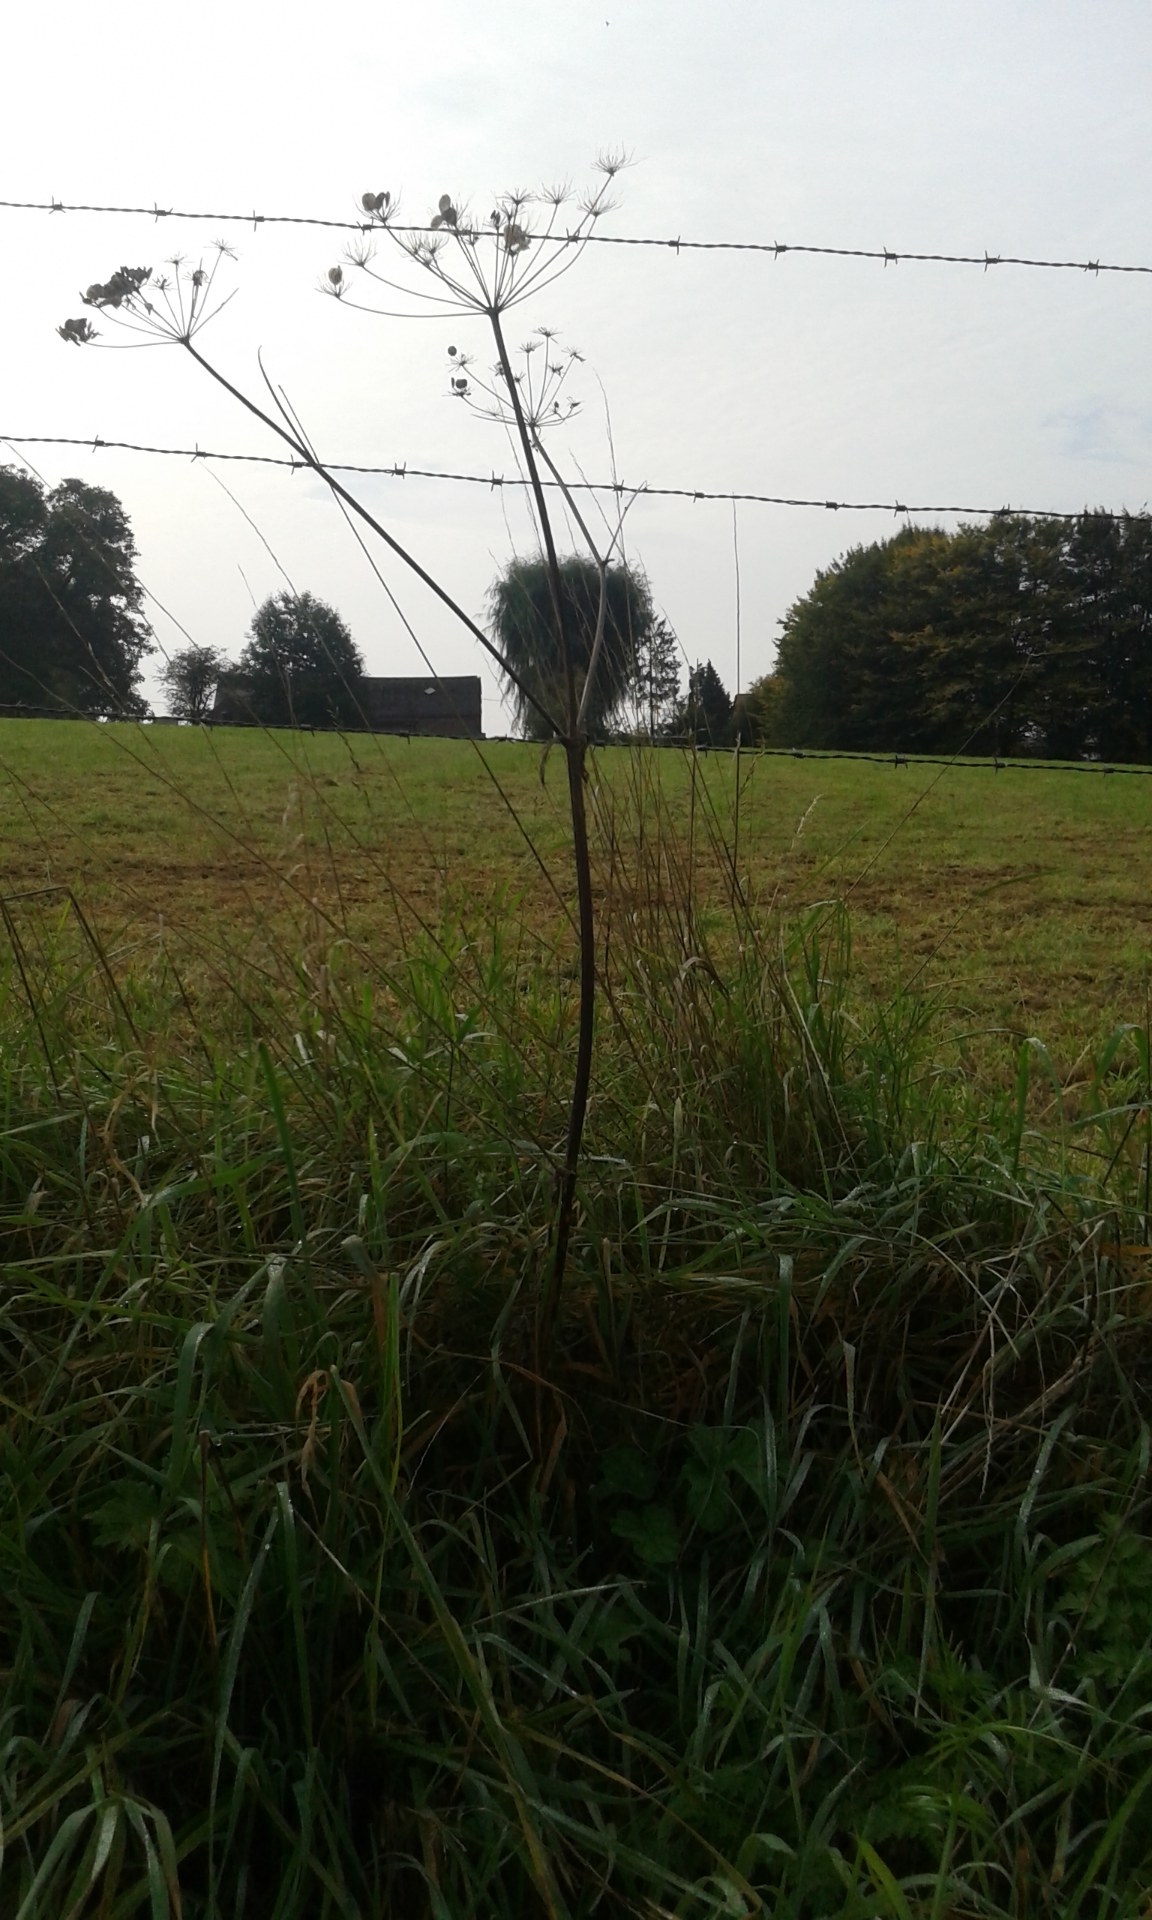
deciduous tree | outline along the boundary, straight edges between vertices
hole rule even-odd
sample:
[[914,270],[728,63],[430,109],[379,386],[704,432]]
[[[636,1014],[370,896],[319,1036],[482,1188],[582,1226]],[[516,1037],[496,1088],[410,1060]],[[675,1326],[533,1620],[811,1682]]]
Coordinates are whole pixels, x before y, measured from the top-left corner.
[[1152,530],[1147,521],[1086,512],[1067,523],[1008,514],[954,531],[911,527],[882,543],[854,549],[823,572],[784,618],[775,676],[773,731],[781,744],[854,750],[913,748],[928,752],[1035,753],[1061,758],[1096,753],[1109,758],[1152,759]]
[[364,662],[350,630],[335,609],[307,592],[297,594],[286,591],[269,597],[258,610],[250,626],[251,639],[239,658],[239,673],[243,677],[246,702],[255,720],[270,726],[356,727],[365,724],[360,693]]
[[191,645],[170,656],[158,677],[167,697],[170,712],[176,717],[199,724],[208,718],[217,682],[230,665],[226,655],[220,647]]
[[142,611],[143,591],[135,575],[136,549],[128,518],[115,494],[70,478],[48,491],[33,477],[13,467],[0,467],[0,702],[9,707],[99,715],[143,713],[144,703],[137,692],[141,659],[152,647],[151,631]]

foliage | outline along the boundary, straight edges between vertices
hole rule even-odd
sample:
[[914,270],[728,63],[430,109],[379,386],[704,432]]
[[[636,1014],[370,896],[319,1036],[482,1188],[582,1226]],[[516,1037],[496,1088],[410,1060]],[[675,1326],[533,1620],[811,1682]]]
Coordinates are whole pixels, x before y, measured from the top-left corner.
[[251,639],[240,655],[239,672],[244,684],[245,702],[255,719],[268,726],[355,727],[364,723],[358,688],[363,677],[363,659],[348,627],[334,609],[309,593],[282,592],[269,597],[257,611],[250,626]]
[[631,691],[644,737],[654,741],[667,738],[674,720],[681,684],[681,648],[677,637],[666,619],[661,616],[653,620],[646,634],[641,637],[636,646],[636,671]]
[[676,737],[690,741],[699,746],[727,746],[730,740],[733,703],[713,663],[709,660],[695,665],[689,672],[687,695],[674,720],[673,731]]
[[150,630],[141,610],[144,594],[135,576],[136,549],[127,516],[113,493],[68,478],[49,492],[33,477],[13,467],[0,467],[0,704],[91,715],[140,713],[145,707],[137,692],[141,659],[152,647]]
[[217,647],[191,645],[172,654],[158,676],[166,695],[170,714],[190,722],[200,723],[206,720],[211,710],[213,694],[220,677],[229,668],[229,661],[223,650]]
[[775,725],[784,744],[854,750],[901,748],[943,753],[969,751],[1142,761],[1152,759],[1152,523],[1087,513],[1065,523],[1005,515],[951,533],[910,527],[882,543],[854,549],[818,576],[811,590],[787,612],[779,645]]
[[[488,594],[492,629],[502,656],[547,712],[559,720],[567,711],[566,676],[561,638],[557,626],[550,570],[544,558],[512,560]],[[666,640],[651,644],[656,621],[648,586],[642,575],[622,565],[608,566],[604,574],[605,602],[603,641],[585,717],[590,734],[603,733],[629,695],[648,697],[640,679],[643,672],[654,691],[666,681]],[[578,699],[582,697],[597,635],[602,575],[594,560],[572,554],[558,561],[566,633]],[[515,707],[517,723],[529,738],[549,738],[553,731],[543,717],[505,676]]]
[[777,746],[783,744],[780,729],[780,707],[783,689],[783,684],[775,672],[770,672],[752,683],[733,705],[740,705],[742,725],[748,726],[750,744],[765,746]]

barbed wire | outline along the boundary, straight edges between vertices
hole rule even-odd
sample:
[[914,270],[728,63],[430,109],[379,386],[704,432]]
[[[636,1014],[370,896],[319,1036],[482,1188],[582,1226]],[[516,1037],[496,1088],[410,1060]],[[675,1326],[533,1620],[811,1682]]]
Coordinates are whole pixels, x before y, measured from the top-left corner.
[[[358,738],[365,737],[413,741],[436,739],[518,747],[540,754],[543,743],[517,735],[438,733],[432,731],[382,727],[355,728],[317,725],[274,726],[256,719],[185,721],[169,714],[116,712],[96,713],[22,703],[0,705],[0,720],[47,719],[104,724],[200,726],[206,728]],[[1152,765],[992,757],[986,758],[785,747],[750,744],[739,747],[741,758],[787,759],[796,762],[831,762],[880,766],[895,770],[917,767],[933,768],[938,772],[1041,772],[1055,774],[1088,774],[1103,777],[1152,777]],[[690,753],[708,756],[735,756],[735,747],[674,739],[596,739],[589,743],[596,750],[608,749]]]
[[998,758],[984,759],[886,753],[868,753],[834,750],[755,746],[741,750],[757,756],[786,758],[798,761],[833,761],[880,765],[892,768],[929,767],[945,771],[1021,772],[1082,773],[1152,777],[1152,766],[1138,766],[1090,761],[1066,762],[1031,759]]
[[[1033,519],[1072,523],[1087,517],[1113,522],[1149,519],[1149,510],[1090,508],[1064,510],[1015,506],[1005,502],[992,506],[774,495],[766,493],[655,485],[645,482],[575,480],[562,482],[542,477],[540,482],[545,489],[688,500],[692,502],[748,503],[839,512],[881,512],[898,516],[940,514],[992,517],[1017,514]],[[96,436],[17,435],[0,432],[0,443],[15,448],[28,445],[71,446],[184,459],[258,464],[296,471],[324,471],[400,479],[423,479],[484,487],[490,490],[528,487],[526,476],[430,469],[403,463],[375,465],[333,461],[312,462],[284,456],[136,443]]]
[[[1075,260],[998,253],[852,247],[807,243],[744,239],[728,240],[701,240],[655,236],[622,236],[592,231],[531,235],[537,244],[655,248],[663,251],[753,253],[778,259],[790,255],[878,261],[886,267],[903,262],[973,266],[985,271],[1001,266],[1093,274],[1152,275],[1152,264],[1110,262],[1095,258]],[[0,199],[0,210],[129,216],[186,221],[200,220],[253,226],[289,225],[359,233],[383,231],[379,223],[371,220],[342,220],[318,216],[190,210],[159,206],[68,203],[53,198],[46,202]],[[387,231],[410,237],[434,232],[429,225],[388,222]]]

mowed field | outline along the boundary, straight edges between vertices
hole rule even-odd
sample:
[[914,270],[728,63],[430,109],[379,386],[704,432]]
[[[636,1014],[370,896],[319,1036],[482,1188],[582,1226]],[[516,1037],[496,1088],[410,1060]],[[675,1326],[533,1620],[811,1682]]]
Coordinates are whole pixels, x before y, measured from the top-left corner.
[[[1145,1022],[1152,947],[1152,778],[1087,770],[993,770],[985,766],[896,767],[858,762],[602,749],[589,762],[602,917],[630,909],[641,863],[648,876],[672,859],[690,879],[703,930],[719,952],[731,936],[734,883],[765,928],[825,901],[849,904],[855,987],[870,997],[931,989],[948,1029],[985,1065],[1033,1034],[1045,1041],[1064,1076],[1121,1021]],[[314,939],[369,945],[486,922],[567,953],[573,892],[563,759],[532,746],[165,727],[0,721],[3,892],[19,925],[51,915],[71,891],[125,968],[144,958],[158,937],[202,960],[292,943],[306,920]]]

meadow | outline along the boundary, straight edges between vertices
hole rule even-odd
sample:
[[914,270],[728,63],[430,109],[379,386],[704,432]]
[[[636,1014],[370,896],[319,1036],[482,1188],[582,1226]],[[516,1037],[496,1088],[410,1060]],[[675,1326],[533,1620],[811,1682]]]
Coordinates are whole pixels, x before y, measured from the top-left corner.
[[[56,885],[74,889],[111,937],[145,939],[161,925],[178,930],[210,966],[213,935],[230,952],[271,924],[292,928],[307,907],[339,938],[368,939],[438,923],[453,900],[466,918],[513,898],[518,922],[552,944],[563,943],[564,908],[572,896],[566,803],[561,758],[520,743],[488,743],[482,757],[466,742],[216,730],[0,722],[0,806],[8,896]],[[850,903],[857,980],[879,995],[909,984],[945,995],[961,1025],[998,1030],[1006,1042],[1036,1033],[1072,1072],[1081,1050],[1146,1011],[1152,932],[1149,849],[1152,780],[1076,770],[905,767],[769,757],[665,753],[648,761],[665,827],[671,819],[682,863],[690,862],[705,930],[723,942],[734,880],[762,928],[828,899]],[[593,760],[593,790],[602,801],[600,899],[609,912],[627,909],[630,875],[610,871],[610,833],[636,833],[636,783],[628,749],[602,749]]]
[[0,721],[3,1483],[0,1535],[0,1914],[298,1918],[396,1915],[1004,1917],[1147,1916],[1152,1885],[1152,1546],[1148,1538],[1152,1099],[1148,998],[1150,780],[1082,771],[935,768],[599,749],[590,762],[601,983],[593,1093],[566,1289],[549,1351],[533,1342],[571,1073],[575,947],[563,767],[539,747]]

